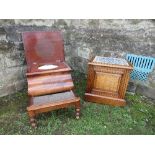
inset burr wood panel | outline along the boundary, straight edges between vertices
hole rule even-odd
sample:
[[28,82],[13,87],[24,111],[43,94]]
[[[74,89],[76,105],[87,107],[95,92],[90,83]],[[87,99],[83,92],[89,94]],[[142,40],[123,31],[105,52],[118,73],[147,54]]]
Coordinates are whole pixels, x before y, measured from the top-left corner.
[[121,75],[119,74],[103,73],[101,72],[96,72],[95,77],[94,84],[94,88],[100,89],[104,91],[111,91],[116,92],[118,91],[121,78]]

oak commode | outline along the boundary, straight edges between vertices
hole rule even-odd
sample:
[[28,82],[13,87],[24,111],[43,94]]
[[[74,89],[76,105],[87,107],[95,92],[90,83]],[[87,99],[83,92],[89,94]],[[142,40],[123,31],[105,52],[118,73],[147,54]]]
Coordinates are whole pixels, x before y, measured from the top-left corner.
[[89,62],[88,65],[88,71],[87,84],[85,96],[85,100],[87,101],[105,104],[108,104],[118,106],[124,106],[126,103],[125,99],[124,99],[129,79],[129,75],[132,70],[132,66],[124,59],[118,58],[104,57],[96,56],[93,61]]

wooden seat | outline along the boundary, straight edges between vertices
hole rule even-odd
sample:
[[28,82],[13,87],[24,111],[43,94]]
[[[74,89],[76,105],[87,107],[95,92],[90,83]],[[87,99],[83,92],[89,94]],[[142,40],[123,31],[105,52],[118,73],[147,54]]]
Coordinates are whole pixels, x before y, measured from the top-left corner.
[[[27,73],[26,73],[28,85],[28,94],[30,99],[28,108],[27,108],[29,115],[31,119],[31,123],[34,127],[35,125],[35,118],[34,120],[35,115],[42,112],[46,112],[52,110],[65,107],[72,105],[75,105],[76,109],[76,118],[79,118],[80,104],[80,98],[79,98],[74,95],[69,99],[67,99],[63,97],[67,92],[71,92],[73,94],[74,85],[72,80],[71,73],[70,75],[71,68],[66,64],[64,54],[64,47],[62,38],[60,32],[24,32],[22,35],[24,46],[25,53],[27,64]],[[56,102],[53,100],[53,96],[57,96],[56,95],[62,96],[63,100],[59,101],[59,104],[52,104]],[[56,66],[56,68],[50,69],[41,69],[39,68],[45,65],[52,65]],[[35,102],[36,100],[41,102],[42,106],[38,106]]]

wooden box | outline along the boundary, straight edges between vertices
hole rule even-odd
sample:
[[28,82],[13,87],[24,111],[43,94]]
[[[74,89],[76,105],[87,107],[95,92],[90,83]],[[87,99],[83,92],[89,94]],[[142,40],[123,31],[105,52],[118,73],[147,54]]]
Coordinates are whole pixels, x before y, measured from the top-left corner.
[[125,99],[124,99],[129,79],[129,75],[132,69],[132,67],[126,60],[118,58],[114,58],[102,57],[96,56],[94,60],[92,62],[88,63],[88,71],[87,84],[85,96],[85,100],[87,101],[99,103],[104,104],[108,104],[118,106],[124,106],[126,103]]

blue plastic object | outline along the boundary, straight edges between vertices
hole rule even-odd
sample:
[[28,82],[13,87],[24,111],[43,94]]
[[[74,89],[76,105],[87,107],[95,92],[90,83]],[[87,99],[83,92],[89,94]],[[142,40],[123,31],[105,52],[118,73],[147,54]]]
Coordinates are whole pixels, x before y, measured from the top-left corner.
[[130,75],[131,79],[134,80],[139,80],[143,81],[147,80],[148,76],[149,73],[153,71],[153,69],[155,62],[155,58],[143,56],[140,56],[132,54],[127,54],[126,59],[132,64],[134,68]]

